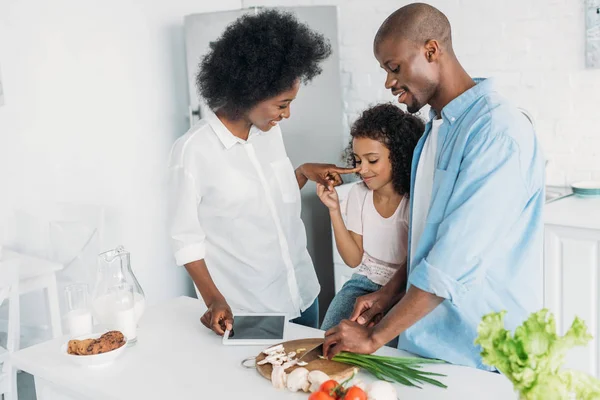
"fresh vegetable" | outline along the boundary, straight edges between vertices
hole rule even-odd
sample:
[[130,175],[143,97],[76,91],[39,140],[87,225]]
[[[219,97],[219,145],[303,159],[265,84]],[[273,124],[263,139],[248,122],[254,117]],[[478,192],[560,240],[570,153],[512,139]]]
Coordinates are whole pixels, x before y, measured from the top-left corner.
[[273,386],[277,389],[282,389],[286,388],[287,380],[287,375],[283,367],[275,365],[273,368],[271,376],[271,381]]
[[287,375],[287,380],[286,385],[288,390],[295,392],[301,390],[307,393],[310,386],[310,382],[308,381],[308,377],[309,371],[305,368],[301,367],[294,370]]
[[367,385],[366,392],[368,396],[368,400],[397,400],[397,393],[393,385],[386,381],[377,381]]
[[329,376],[323,372],[318,370],[314,370],[309,372],[308,377],[308,381],[310,382],[310,386],[309,388],[310,392],[315,392],[320,390],[320,387],[322,383],[328,380],[329,380]]
[[335,400],[335,397],[330,396],[330,395],[325,392],[318,391],[313,393],[309,396],[308,400]]
[[326,393],[332,397],[336,399],[343,399],[346,392],[346,386],[350,380],[352,380],[355,374],[354,372],[352,376],[343,382],[339,383],[334,380],[329,380],[323,383],[320,388],[320,391]]
[[360,388],[356,386],[351,386],[351,387],[347,389],[344,395],[343,399],[346,400],[367,400],[367,394]]
[[420,369],[423,364],[431,364],[444,363],[444,361],[413,357],[390,357],[371,355],[366,355],[347,352],[341,352],[333,357],[333,361],[337,361],[343,363],[357,366],[368,371],[381,380],[392,381],[408,386],[419,387],[418,384],[429,383],[439,387],[446,388],[447,386],[431,377],[446,376],[442,374],[424,371]]
[[[349,378],[340,384],[333,380],[325,381],[321,386],[319,391],[312,394],[309,400],[323,400],[327,399],[344,400],[397,400],[396,391],[392,384],[386,381],[376,381],[365,387],[363,382],[358,379],[354,380],[356,372]],[[326,396],[319,395],[316,393],[324,393]],[[354,383],[349,387],[351,381]]]
[[334,380],[328,380],[324,382],[323,382],[320,387],[319,390],[323,392],[330,393],[337,387],[339,386],[338,382]]
[[[308,365],[297,358],[298,353],[306,349],[298,349],[295,351],[286,352],[284,345],[280,344],[268,348],[262,351],[266,358],[256,362],[257,365],[272,364],[271,382],[274,388],[281,389],[287,388],[291,391],[303,390],[305,392],[317,390],[322,381],[329,379],[328,376],[320,371],[314,371],[322,375],[315,375],[312,380],[308,377],[309,373],[305,368],[297,368],[288,375],[285,371],[297,365],[302,366]],[[319,380],[318,385],[314,382],[317,376]]]
[[496,367],[499,371],[510,379],[523,400],[539,400],[567,399],[574,395],[579,400],[600,399],[600,381],[584,373],[577,371],[560,371],[566,352],[574,346],[587,344],[592,338],[583,320],[576,317],[571,326],[564,336],[557,336],[554,316],[546,309],[542,309],[538,312],[531,314],[527,320],[515,330],[514,335],[503,327],[505,311],[485,315],[478,327],[478,336],[474,343],[480,345],[482,349],[481,355],[485,364]]

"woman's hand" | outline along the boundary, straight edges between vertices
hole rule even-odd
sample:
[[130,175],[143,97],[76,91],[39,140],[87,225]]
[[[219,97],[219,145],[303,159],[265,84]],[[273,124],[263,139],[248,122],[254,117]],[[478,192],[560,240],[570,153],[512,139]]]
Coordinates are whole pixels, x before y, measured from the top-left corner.
[[327,190],[327,188],[321,184],[317,182],[317,194],[321,201],[327,206],[330,211],[335,211],[339,210],[339,198],[336,189]]
[[233,326],[233,316],[230,307],[224,299],[219,299],[212,302],[208,307],[208,309],[200,319],[203,325],[210,329],[220,336],[224,336],[225,330],[232,330]]
[[302,165],[296,170],[296,174],[300,188],[302,188],[306,182],[306,180],[310,180],[320,184],[330,190],[335,186],[341,185],[343,182],[341,175],[355,173],[359,171],[361,167],[353,168],[344,168],[332,164],[307,163]]

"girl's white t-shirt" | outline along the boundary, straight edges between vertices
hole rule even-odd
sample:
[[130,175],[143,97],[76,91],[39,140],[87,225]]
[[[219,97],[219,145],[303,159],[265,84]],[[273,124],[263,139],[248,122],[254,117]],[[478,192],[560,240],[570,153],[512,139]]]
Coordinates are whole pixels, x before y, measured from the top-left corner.
[[362,235],[364,253],[362,263],[357,268],[357,273],[365,276],[375,283],[385,285],[401,265],[406,261],[408,242],[408,226],[409,202],[407,196],[403,197],[393,215],[388,218],[382,217],[375,208],[373,201],[373,191],[368,189],[366,185],[362,182],[353,186],[348,195],[346,205],[346,225],[348,230]]

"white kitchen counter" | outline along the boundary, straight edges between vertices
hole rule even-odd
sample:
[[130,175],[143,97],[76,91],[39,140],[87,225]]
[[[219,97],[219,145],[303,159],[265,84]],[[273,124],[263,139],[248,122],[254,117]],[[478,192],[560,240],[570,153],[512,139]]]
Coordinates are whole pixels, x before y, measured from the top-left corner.
[[[149,308],[140,322],[137,344],[126,350],[124,354],[111,365],[94,369],[75,366],[59,351],[66,338],[49,341],[17,352],[13,357],[16,367],[35,376],[39,400],[54,399],[171,399],[176,400],[195,399],[257,399],[264,400],[287,399],[308,399],[308,394],[277,390],[254,370],[245,369],[239,365],[243,359],[260,353],[262,346],[222,346],[220,338],[202,326],[198,319],[206,309],[201,301],[186,297],[179,297],[156,307]],[[480,399],[497,400],[517,399],[510,383],[503,375],[448,364],[429,366],[425,369],[448,374],[442,381],[449,386],[447,390],[427,385],[422,389],[410,388],[397,385],[399,399],[423,400],[440,399]],[[323,336],[323,332],[290,323],[287,340]],[[408,353],[386,347],[376,354],[407,357]],[[369,374],[359,373],[360,379],[367,382],[373,379]]]
[[581,228],[592,229],[600,229],[600,197],[582,197],[574,195],[558,200],[545,205],[544,212],[544,223],[547,224]]

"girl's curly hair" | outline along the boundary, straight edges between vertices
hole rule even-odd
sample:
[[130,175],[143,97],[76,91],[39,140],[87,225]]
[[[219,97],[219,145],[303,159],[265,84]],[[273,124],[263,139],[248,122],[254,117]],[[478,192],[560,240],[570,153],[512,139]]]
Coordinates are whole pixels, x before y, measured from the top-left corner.
[[379,141],[390,150],[389,157],[392,168],[392,182],[397,193],[404,195],[409,195],[410,189],[411,168],[414,149],[424,131],[425,126],[422,120],[415,116],[403,111],[398,107],[390,103],[384,103],[366,109],[354,123],[350,132],[351,140],[345,154],[348,165],[355,167],[356,163],[353,151],[352,140],[356,138],[367,138]]
[[272,10],[266,10],[254,15],[248,14],[239,18],[227,27],[222,36],[210,44],[210,49],[200,63],[200,70],[196,77],[197,90],[213,111],[219,109],[227,115],[234,117],[239,117],[263,100],[273,97],[291,88],[298,79],[305,84],[323,71],[319,64],[331,54],[331,46],[323,35],[312,30],[289,13]]

